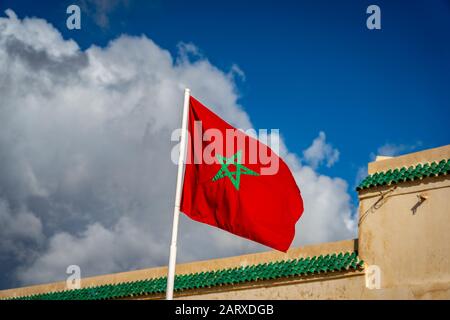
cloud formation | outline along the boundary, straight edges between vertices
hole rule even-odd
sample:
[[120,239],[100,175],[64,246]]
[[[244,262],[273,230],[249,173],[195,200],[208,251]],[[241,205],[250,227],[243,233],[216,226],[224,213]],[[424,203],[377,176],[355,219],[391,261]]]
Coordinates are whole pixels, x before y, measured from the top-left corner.
[[[377,155],[385,156],[397,156],[403,154],[401,153],[406,153],[411,152],[415,150],[422,145],[422,141],[419,141],[414,144],[401,144],[387,143],[383,145],[377,149]],[[371,158],[375,158],[377,156],[371,153]]]
[[[0,257],[0,288],[66,279],[67,265],[79,264],[83,276],[122,271],[167,264],[176,168],[171,161],[171,150],[176,143],[170,141],[172,131],[179,126],[184,86],[189,88],[207,105],[232,124],[243,129],[252,127],[249,117],[239,104],[234,74],[239,74],[237,66],[228,71],[221,71],[202,56],[192,57],[185,51],[173,56],[146,37],[121,36],[102,48],[94,45],[83,52],[73,40],[64,40],[58,30],[41,18],[19,18],[9,9],[6,17],[0,17]],[[303,166],[298,157],[282,146],[281,154],[291,168],[304,196],[306,212],[298,225],[295,245],[352,238],[356,233],[352,221],[352,208],[345,181],[318,174],[313,166]],[[178,261],[183,262],[268,250],[262,246],[190,220],[182,215],[180,223]],[[324,133],[319,136],[319,144],[326,145]],[[330,155],[325,151],[324,161],[330,163]]]
[[332,145],[326,142],[326,134],[321,130],[318,137],[314,139],[310,147],[307,148],[303,153],[303,160],[307,163],[313,168],[316,168],[323,164],[324,164],[328,167],[332,167],[339,159],[339,150],[332,147]]

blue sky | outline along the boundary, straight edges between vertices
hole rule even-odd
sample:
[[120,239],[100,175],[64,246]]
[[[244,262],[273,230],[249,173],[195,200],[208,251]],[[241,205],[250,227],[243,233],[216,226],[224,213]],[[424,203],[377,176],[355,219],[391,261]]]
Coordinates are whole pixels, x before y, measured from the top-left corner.
[[[298,224],[294,246],[356,237],[357,195],[353,188],[376,153],[395,155],[449,144],[450,89],[450,1],[257,1],[155,1],[112,0],[52,1],[1,0],[0,5],[0,213],[0,288],[65,279],[66,265],[79,264],[86,276],[167,264],[176,168],[168,159],[172,146],[168,143],[171,130],[179,123],[182,94],[175,98],[180,83],[199,82],[192,94],[200,100],[215,101],[224,120],[245,123],[238,105],[242,106],[255,128],[279,129],[289,152],[298,155],[287,159],[305,199],[305,213]],[[179,263],[261,251],[267,249],[181,217]],[[202,65],[189,61],[183,65],[171,62],[178,57],[179,43],[193,43],[200,51]],[[68,30],[66,9],[71,3],[81,6],[81,30]],[[368,30],[366,9],[371,3],[381,7],[381,30]],[[303,154],[315,138],[327,158],[324,164],[316,166],[307,159],[313,152]],[[245,76],[229,78],[232,67],[237,65]],[[61,40],[59,34],[76,42],[82,51],[73,43]],[[122,38],[122,34],[147,37]],[[23,17],[37,17],[50,23],[53,27],[40,20]],[[298,158],[304,166],[296,166]]]
[[[11,8],[20,16],[36,16],[44,18],[56,26],[66,38],[74,38],[84,49],[93,44],[102,46],[123,33],[134,35],[145,34],[163,48],[175,53],[179,41],[194,43],[213,64],[227,70],[235,63],[245,72],[245,80],[238,80],[240,103],[248,113],[256,128],[279,128],[290,151],[301,153],[322,130],[326,133],[328,141],[341,152],[339,161],[331,168],[320,168],[328,175],[344,177],[353,188],[358,168],[370,161],[370,154],[385,144],[395,145],[403,152],[440,146],[449,143],[450,87],[450,5],[449,1],[257,1],[229,1],[220,3],[208,1],[130,1],[113,6],[108,15],[108,26],[99,26],[95,20],[95,5],[78,1],[40,2],[16,1],[1,1],[1,9]],[[64,11],[72,2],[82,7],[82,30],[68,30],[65,26],[67,16]],[[375,3],[381,8],[382,30],[368,30],[366,26],[366,7]]]

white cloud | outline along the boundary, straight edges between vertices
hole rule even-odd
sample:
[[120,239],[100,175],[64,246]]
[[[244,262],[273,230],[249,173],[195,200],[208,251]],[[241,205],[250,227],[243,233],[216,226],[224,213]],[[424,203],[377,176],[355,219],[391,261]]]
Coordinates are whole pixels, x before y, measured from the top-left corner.
[[[197,97],[232,124],[243,129],[252,127],[249,117],[237,102],[238,96],[231,72],[223,72],[201,56],[192,61],[189,57],[173,56],[146,37],[121,36],[104,48],[93,46],[82,52],[74,41],[63,39],[58,31],[44,20],[35,18],[19,20],[9,11],[9,18],[0,18],[0,120],[0,198],[1,256],[8,256],[9,264],[0,264],[0,285],[7,283],[4,277],[13,269],[23,285],[64,279],[66,267],[71,264],[80,265],[84,276],[167,264],[176,168],[171,161],[171,132],[179,126],[184,86],[188,86]],[[342,180],[321,175],[308,166],[302,166],[299,159],[282,145],[282,156],[292,169],[304,196],[305,212],[298,226],[295,244],[337,240],[354,236],[354,229],[351,225],[351,207],[346,183]],[[211,227],[194,222],[182,215],[179,237],[178,262],[234,255],[268,249]],[[332,165],[338,157],[334,148],[318,157],[309,149],[310,158]],[[320,133],[317,144],[326,149],[325,134]],[[9,251],[9,243],[20,243],[19,247]]]
[[325,163],[327,167],[333,166],[335,162],[337,162],[339,158],[339,151],[330,144],[326,142],[326,137],[325,132],[321,131],[318,136],[313,142],[311,146],[306,149],[303,153],[303,160],[314,168],[318,168],[321,164]]
[[422,142],[420,141],[415,142],[417,143],[411,144],[404,144],[386,143],[378,148],[376,154],[371,152],[370,156],[371,160],[375,159],[377,155],[384,156],[396,156],[414,151],[418,149],[418,148],[422,146]]
[[44,240],[44,235],[42,231],[42,224],[39,218],[32,213],[23,208],[17,208],[13,213],[8,202],[0,198],[0,254],[1,252],[0,262],[4,263],[4,260],[13,258],[21,263],[29,262],[34,249],[41,245]]
[[407,153],[413,151],[422,145],[422,141],[418,141],[417,143],[411,145],[405,144],[386,143],[377,149],[377,155],[383,156],[394,157],[399,155],[403,153]]
[[89,224],[80,234],[73,235],[66,232],[59,232],[49,239],[48,248],[45,254],[39,257],[34,263],[32,268],[24,268],[19,274],[20,280],[24,283],[40,283],[56,277],[55,272],[61,273],[71,264],[80,265],[82,278],[85,270],[88,274],[104,274],[116,270],[127,270],[147,267],[149,256],[165,256],[164,247],[159,244],[157,240],[148,235],[126,217],[120,219],[110,230],[98,223]]

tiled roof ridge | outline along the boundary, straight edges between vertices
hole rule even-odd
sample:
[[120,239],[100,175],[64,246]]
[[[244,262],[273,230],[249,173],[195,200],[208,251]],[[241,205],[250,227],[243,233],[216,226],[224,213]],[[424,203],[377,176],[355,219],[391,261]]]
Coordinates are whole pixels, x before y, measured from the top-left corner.
[[450,173],[450,159],[443,159],[438,162],[434,161],[423,162],[407,167],[405,166],[398,168],[377,172],[368,176],[360,183],[356,189],[358,191],[380,186],[389,185],[431,177],[446,175]]
[[[363,261],[358,258],[357,252],[341,252],[317,256],[267,262],[251,265],[186,274],[175,275],[175,292],[193,289],[206,288],[257,281],[298,276],[305,276],[317,274],[353,270],[359,270],[363,268]],[[50,292],[18,297],[5,298],[16,300],[100,300],[157,294],[163,294],[166,290],[166,276],[135,281],[101,285],[77,289]]]

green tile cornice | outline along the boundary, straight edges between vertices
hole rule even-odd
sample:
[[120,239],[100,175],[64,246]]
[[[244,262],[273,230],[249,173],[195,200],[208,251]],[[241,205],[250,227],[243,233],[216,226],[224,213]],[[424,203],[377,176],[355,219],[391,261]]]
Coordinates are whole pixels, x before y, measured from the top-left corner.
[[[211,288],[219,286],[229,285],[291,277],[308,276],[363,269],[363,261],[358,258],[356,252],[346,252],[348,253],[331,254],[288,260],[283,260],[267,263],[262,263],[254,265],[188,274],[179,275],[175,276],[175,291],[178,292],[192,289]],[[28,296],[13,298],[15,300],[98,300],[124,298],[165,293],[166,289],[166,276],[144,280],[115,284],[111,284],[79,289],[37,294]]]
[[355,190],[359,191],[380,186],[391,185],[409,181],[419,180],[424,178],[448,175],[450,171],[450,159],[443,159],[442,161],[415,165],[417,166],[404,167],[397,169],[380,172],[367,176],[359,185]]

